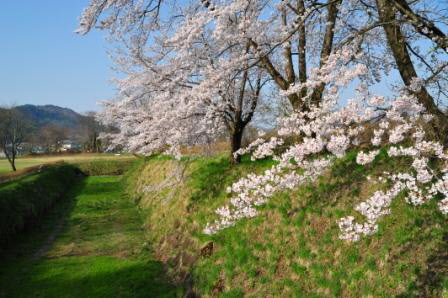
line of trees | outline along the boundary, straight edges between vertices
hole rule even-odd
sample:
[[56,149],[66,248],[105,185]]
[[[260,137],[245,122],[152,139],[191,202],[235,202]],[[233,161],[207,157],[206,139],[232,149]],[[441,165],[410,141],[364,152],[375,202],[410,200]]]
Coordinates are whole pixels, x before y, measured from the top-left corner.
[[[95,153],[102,152],[107,143],[99,138],[100,133],[113,130],[113,127],[106,127],[102,125],[97,121],[95,112],[89,112],[79,116],[79,128],[69,128],[55,124],[49,124],[42,127],[38,127],[27,118],[20,110],[14,107],[0,108],[0,150],[9,162],[13,171],[16,171],[16,160],[19,155],[37,153],[52,154],[59,153],[63,151],[76,152],[86,152]],[[64,141],[68,141],[72,145],[76,147],[64,148]]]

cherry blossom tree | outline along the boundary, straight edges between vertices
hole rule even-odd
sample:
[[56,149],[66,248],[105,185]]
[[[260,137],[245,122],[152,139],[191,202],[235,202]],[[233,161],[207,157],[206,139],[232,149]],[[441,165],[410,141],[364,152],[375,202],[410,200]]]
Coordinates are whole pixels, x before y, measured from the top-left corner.
[[[376,0],[378,17],[381,23],[396,66],[405,85],[411,89],[414,84],[420,85],[415,95],[425,108],[436,117],[434,123],[435,128],[444,142],[447,142],[448,120],[446,115],[442,111],[441,101],[446,101],[447,97],[446,89],[447,75],[447,52],[448,38],[436,24],[437,19],[440,14],[446,19],[446,9],[440,8],[437,4],[426,1],[415,1],[413,7],[404,0]],[[428,50],[429,45],[422,45],[422,38],[427,39],[436,46],[433,50]],[[426,78],[420,78],[416,62],[422,64],[423,68],[419,73],[428,74]],[[437,99],[436,101],[427,88],[436,89]]]
[[[244,130],[253,117],[260,99],[263,86],[267,81],[263,76],[263,72],[251,70],[244,70],[239,78],[223,78],[215,87],[215,93],[206,98],[195,100],[190,94],[191,88],[181,88],[176,92],[170,92],[161,100],[155,100],[146,89],[137,89],[120,100],[103,102],[104,108],[97,117],[105,124],[114,126],[119,128],[119,132],[103,134],[103,138],[108,138],[111,142],[111,148],[127,144],[126,149],[143,154],[164,152],[180,156],[180,147],[208,142],[209,138],[216,139],[224,135],[229,136],[231,145],[231,153],[240,149]],[[231,159],[235,162],[239,162],[240,158],[232,154]]]
[[[244,129],[253,117],[259,99],[262,95],[262,89],[268,81],[262,68],[250,66],[246,58],[249,48],[249,41],[236,44],[224,39],[221,43],[215,43],[211,32],[202,31],[195,39],[187,44],[182,35],[184,23],[179,24],[179,30],[177,36],[169,33],[178,21],[170,21],[166,27],[158,26],[157,32],[158,36],[153,39],[150,46],[146,47],[143,35],[152,33],[151,28],[132,37],[133,42],[127,53],[119,52],[116,57],[117,64],[123,72],[127,74],[127,78],[118,82],[121,97],[125,97],[123,104],[114,104],[114,108],[106,109],[116,115],[130,112],[136,117],[141,117],[137,122],[138,128],[121,127],[124,132],[117,138],[124,142],[123,136],[133,136],[128,149],[148,154],[170,148],[171,152],[179,152],[179,146],[195,143],[204,135],[215,137],[225,133],[230,136],[232,153],[240,148]],[[192,7],[185,7],[183,13],[191,16],[183,18],[185,23],[196,13]],[[112,25],[114,34],[121,37],[122,31],[118,32]],[[137,24],[133,21],[127,25],[130,29]],[[131,110],[117,113],[119,108]],[[132,110],[135,104],[141,110],[137,111]],[[123,8],[116,7],[118,15]],[[85,21],[81,28],[89,27]],[[166,137],[159,137],[161,131]],[[226,69],[221,66],[230,64]],[[232,160],[239,162],[239,157]],[[119,118],[126,118],[122,114]]]
[[[443,214],[448,214],[447,168],[448,164],[448,150],[438,141],[430,138],[425,132],[426,126],[434,120],[434,116],[428,113],[415,96],[418,90],[410,90],[404,87],[392,101],[386,101],[384,97],[371,95],[360,85],[358,96],[341,109],[336,107],[337,90],[332,94],[325,95],[322,104],[313,107],[308,111],[293,113],[282,120],[279,132],[280,138],[275,137],[267,141],[259,139],[236,154],[251,153],[253,159],[272,158],[276,161],[276,165],[261,174],[251,174],[234,183],[227,191],[232,194],[228,205],[216,209],[218,219],[206,226],[204,232],[212,235],[222,229],[230,227],[243,218],[252,218],[258,214],[257,207],[264,204],[276,193],[294,189],[303,184],[311,183],[331,166],[335,159],[343,157],[348,150],[359,149],[356,160],[359,165],[367,166],[379,155],[381,146],[388,145],[387,155],[391,158],[407,157],[412,160],[405,169],[399,172],[385,172],[374,181],[377,190],[365,201],[359,203],[354,209],[361,214],[356,217],[352,215],[339,219],[340,240],[357,241],[376,232],[381,219],[391,212],[391,203],[403,193],[406,202],[415,206],[423,205],[432,200],[437,200],[439,209]],[[293,136],[302,141],[291,145],[282,151],[278,150],[279,145],[283,145],[282,138]],[[355,79],[353,71],[336,72],[343,83]],[[366,123],[375,124],[375,128],[369,138],[365,138]],[[360,76],[368,70],[364,67],[358,67]],[[344,64],[344,54],[336,58]],[[331,63],[337,69],[338,63]],[[359,138],[363,132],[364,141]],[[369,151],[359,150],[368,147]]]
[[[416,37],[403,36],[400,27],[407,24],[422,36],[432,39],[441,50],[446,49],[446,36],[434,23],[443,20],[443,8],[438,8],[429,1],[414,1],[412,7],[403,0],[386,1],[330,0],[324,2],[299,0],[295,1],[222,1],[218,3],[207,0],[190,3],[162,0],[133,1],[103,0],[93,0],[83,13],[79,32],[86,33],[96,25],[100,28],[109,30],[115,38],[126,39],[126,44],[137,60],[141,60],[143,54],[149,51],[143,48],[147,43],[151,44],[165,34],[172,37],[169,47],[172,55],[186,55],[181,59],[198,58],[190,54],[192,45],[201,41],[204,31],[212,32],[213,38],[210,42],[217,46],[222,56],[234,46],[249,44],[249,50],[245,59],[250,67],[256,65],[263,67],[279,89],[285,91],[298,84],[304,84],[313,69],[323,68],[330,53],[357,37],[361,37],[360,50],[370,52],[363,58],[370,61],[366,65],[371,72],[367,80],[381,80],[382,70],[386,73],[393,67],[398,68],[406,85],[410,86],[412,79],[417,77],[417,70],[413,66],[408,52],[399,49],[400,43],[410,48]],[[319,102],[325,89],[325,84],[321,82],[309,89],[302,88],[300,93],[289,93],[288,97],[295,108],[299,108],[311,102]],[[434,100],[424,87],[417,96],[427,109],[439,114],[434,106]],[[438,82],[444,70],[444,65],[431,67],[432,79],[424,80],[427,84]],[[235,63],[224,63],[219,68],[225,70],[235,67]],[[393,50],[393,56],[389,55],[388,43]],[[395,17],[396,12],[402,14],[400,20]],[[158,47],[158,53],[166,57],[167,53],[162,53]],[[229,62],[234,56],[230,55],[225,60]],[[243,61],[242,57],[238,57],[237,63]],[[411,52],[417,53],[415,46]],[[393,47],[395,41],[398,46]]]
[[[429,160],[436,158],[443,165],[447,160],[444,146],[448,124],[442,108],[446,99],[447,66],[446,59],[447,41],[442,29],[446,27],[446,8],[431,0],[409,1],[401,0],[348,0],[306,1],[238,0],[181,2],[158,0],[135,1],[127,0],[92,0],[82,15],[79,33],[86,33],[96,26],[110,32],[111,37],[122,44],[115,61],[127,78],[117,81],[120,91],[120,100],[107,103],[102,117],[105,121],[116,122],[121,129],[115,143],[128,142],[129,149],[145,153],[166,150],[177,154],[180,145],[197,143],[202,135],[218,136],[225,128],[232,133],[232,150],[235,161],[243,154],[251,153],[253,159],[271,157],[278,163],[261,175],[251,174],[234,183],[228,190],[232,195],[228,205],[218,209],[218,219],[206,227],[207,234],[231,226],[241,218],[256,216],[258,205],[263,204],[277,192],[294,188],[301,184],[311,182],[327,170],[335,159],[343,157],[348,150],[359,148],[359,136],[368,122],[377,125],[369,141],[370,151],[358,153],[357,163],[367,166],[380,153],[380,146],[387,144],[392,148],[387,152],[390,157],[407,156],[413,160],[407,172],[389,174],[382,178],[392,184],[391,189],[385,186],[355,208],[366,221],[358,223],[353,216],[340,219],[341,239],[358,240],[363,236],[373,234],[378,228],[378,221],[390,211],[390,203],[402,193],[407,191],[406,202],[419,206],[441,194],[444,198],[438,202],[440,211],[447,214],[446,170],[433,167]],[[239,148],[242,131],[251,117],[264,88],[277,91],[290,102],[292,109],[288,116],[279,120],[279,136],[266,140],[260,138],[246,148]],[[371,94],[368,86],[388,79],[392,70],[397,70],[402,81],[395,84],[393,97]],[[343,91],[356,85],[357,96],[345,105],[340,104]],[[278,151],[285,137],[293,136],[300,141]],[[430,139],[426,124],[431,126],[441,140]]]
[[[294,109],[307,109],[308,104],[320,102],[327,83],[323,80],[316,82],[315,77],[325,77],[317,72],[325,72],[326,61],[334,49],[334,40],[343,38],[345,31],[338,30],[338,17],[343,1],[329,1],[325,3],[298,1],[294,3],[286,1],[226,1],[216,4],[206,1],[200,3],[186,4],[164,1],[93,1],[84,12],[78,32],[86,33],[97,24],[99,28],[109,30],[112,37],[122,41],[125,48],[116,55],[117,66],[128,76],[117,83],[127,103],[145,98],[154,109],[137,113],[141,116],[139,130],[131,129],[135,133],[142,133],[139,137],[134,135],[132,140],[142,142],[139,151],[151,149],[150,154],[156,148],[174,147],[188,143],[198,135],[218,135],[221,128],[226,127],[230,135],[232,153],[239,149],[244,128],[251,119],[265,84],[269,89],[276,88],[282,90]],[[160,137],[150,137],[146,131],[152,130],[174,131],[164,145]],[[185,126],[187,117],[194,126],[187,133]],[[307,55],[307,51],[320,51],[320,56]],[[297,88],[298,92],[286,92],[293,87]],[[175,135],[183,140],[174,140]],[[169,111],[162,109],[163,103]],[[147,146],[151,141],[155,146]],[[139,146],[129,146],[135,150]],[[167,125],[160,125],[163,120]],[[130,106],[125,103],[122,108]],[[233,160],[238,161],[239,155]],[[297,47],[297,53],[292,52]],[[293,59],[297,55],[297,62]]]

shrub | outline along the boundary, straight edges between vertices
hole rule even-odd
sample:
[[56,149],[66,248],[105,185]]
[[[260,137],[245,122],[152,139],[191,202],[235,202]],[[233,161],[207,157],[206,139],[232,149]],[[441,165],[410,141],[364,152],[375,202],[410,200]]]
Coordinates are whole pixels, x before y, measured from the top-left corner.
[[62,165],[52,166],[40,173],[20,179],[16,181],[0,185],[0,247],[12,239],[14,235],[23,230],[27,226],[35,225],[45,213],[59,200],[65,197],[67,193],[74,184],[73,182],[80,178],[82,175],[77,168],[71,165]]

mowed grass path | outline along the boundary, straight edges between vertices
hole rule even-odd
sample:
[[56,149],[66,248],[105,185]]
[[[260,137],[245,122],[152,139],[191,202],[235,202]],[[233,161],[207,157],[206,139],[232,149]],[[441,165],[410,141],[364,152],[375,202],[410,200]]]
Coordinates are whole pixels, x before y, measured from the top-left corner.
[[120,177],[102,176],[86,178],[76,185],[70,199],[55,208],[39,229],[33,228],[9,248],[0,261],[0,297],[172,297],[178,294],[176,289],[168,283],[164,277],[162,264],[151,259],[142,225],[142,220],[136,207],[122,191]]
[[[135,158],[131,155],[121,155],[117,156],[113,154],[101,153],[80,153],[82,154],[61,155],[47,156],[25,157],[21,157],[16,160],[16,166],[18,170],[47,163],[51,163],[59,161],[63,161],[69,163],[77,163],[86,161],[97,160],[122,160],[131,159]],[[11,166],[6,158],[0,158],[0,174],[5,173],[12,172]]]

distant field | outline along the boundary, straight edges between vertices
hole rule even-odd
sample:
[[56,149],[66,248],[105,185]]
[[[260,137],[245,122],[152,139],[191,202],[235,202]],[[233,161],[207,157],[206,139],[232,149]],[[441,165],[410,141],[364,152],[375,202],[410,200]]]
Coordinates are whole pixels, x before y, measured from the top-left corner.
[[[96,160],[100,160],[115,159],[113,160],[122,159],[130,159],[135,158],[131,155],[119,155],[100,153],[83,153],[79,154],[67,155],[52,156],[30,157],[25,157],[17,159],[16,164],[17,169],[21,169],[42,164],[50,163],[58,161],[64,161],[70,163],[75,163],[85,161]],[[9,162],[5,159],[1,158],[0,161],[0,174],[5,173],[12,172]]]

